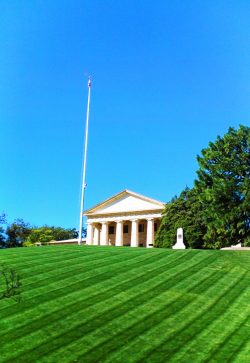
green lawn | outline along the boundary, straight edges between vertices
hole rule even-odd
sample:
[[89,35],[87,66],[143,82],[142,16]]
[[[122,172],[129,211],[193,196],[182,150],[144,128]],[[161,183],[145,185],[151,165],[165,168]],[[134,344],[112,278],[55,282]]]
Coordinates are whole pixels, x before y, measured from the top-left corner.
[[123,362],[165,362],[250,362],[250,251],[208,251],[188,250],[184,251],[118,247],[58,247],[51,247],[8,249],[0,251],[0,263],[4,262],[16,269],[22,278],[22,301],[18,303],[8,299],[0,301],[0,362],[28,363],[33,362]]

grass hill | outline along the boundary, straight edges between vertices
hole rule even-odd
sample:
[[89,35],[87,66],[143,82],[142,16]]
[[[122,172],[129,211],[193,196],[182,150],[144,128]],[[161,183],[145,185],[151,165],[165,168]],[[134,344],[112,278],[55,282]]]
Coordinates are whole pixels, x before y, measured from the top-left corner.
[[22,301],[17,303],[9,299],[0,301],[0,362],[61,362],[120,362],[124,363],[135,362],[250,362],[250,251],[209,251],[187,250],[178,251],[158,249],[103,247],[90,247],[66,246],[58,247],[24,248],[4,250],[0,251],[0,264],[4,262],[11,266],[20,274],[22,281]]

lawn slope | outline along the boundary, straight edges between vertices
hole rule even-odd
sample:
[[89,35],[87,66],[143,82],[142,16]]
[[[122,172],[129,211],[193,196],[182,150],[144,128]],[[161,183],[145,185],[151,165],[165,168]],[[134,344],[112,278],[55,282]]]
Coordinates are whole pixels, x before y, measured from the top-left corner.
[[158,249],[66,246],[61,247],[23,248],[0,251],[0,263],[6,263],[20,274],[22,281],[22,300],[19,304],[11,300],[0,300],[0,362],[111,362],[231,362],[248,363],[250,354],[250,251],[203,251],[193,250],[177,251]]

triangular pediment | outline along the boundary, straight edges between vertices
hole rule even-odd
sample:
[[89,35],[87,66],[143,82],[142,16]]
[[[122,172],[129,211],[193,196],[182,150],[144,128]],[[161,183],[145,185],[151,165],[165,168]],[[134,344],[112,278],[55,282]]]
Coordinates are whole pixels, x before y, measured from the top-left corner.
[[121,192],[88,210],[84,214],[88,216],[93,215],[100,214],[104,215],[113,214],[117,214],[133,212],[137,212],[157,210],[163,210],[164,207],[164,203],[158,201],[144,196],[127,190]]

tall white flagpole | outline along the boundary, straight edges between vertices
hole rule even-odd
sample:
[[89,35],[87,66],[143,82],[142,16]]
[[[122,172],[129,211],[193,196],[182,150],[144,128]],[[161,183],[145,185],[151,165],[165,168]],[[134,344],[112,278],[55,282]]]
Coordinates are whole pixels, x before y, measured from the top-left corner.
[[90,106],[91,81],[89,76],[88,83],[88,94],[87,107],[86,118],[85,137],[84,149],[83,168],[82,182],[81,193],[80,214],[79,232],[78,245],[81,245],[82,241],[82,235],[83,219],[84,199],[86,184],[86,166],[87,156],[88,136],[89,114]]

